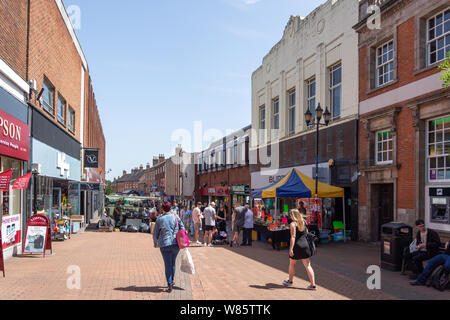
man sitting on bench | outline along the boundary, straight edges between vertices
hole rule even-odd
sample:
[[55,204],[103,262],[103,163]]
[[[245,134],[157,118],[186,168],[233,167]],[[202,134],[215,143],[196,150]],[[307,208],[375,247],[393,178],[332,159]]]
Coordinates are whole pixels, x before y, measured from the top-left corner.
[[425,285],[426,282],[433,272],[438,266],[443,265],[446,270],[446,271],[450,273],[450,240],[446,245],[445,249],[446,249],[445,253],[436,256],[429,261],[424,270],[419,276],[416,280],[410,283],[412,285]]
[[439,254],[439,248],[441,244],[440,238],[438,234],[433,230],[426,228],[424,220],[420,219],[416,221],[416,227],[418,230],[416,238],[417,242],[417,251],[413,252],[414,253],[407,252],[404,257],[406,261],[406,265],[411,267],[413,273],[410,277],[410,279],[415,280],[417,279],[418,275],[424,271],[423,265],[423,261],[429,260],[433,258]]

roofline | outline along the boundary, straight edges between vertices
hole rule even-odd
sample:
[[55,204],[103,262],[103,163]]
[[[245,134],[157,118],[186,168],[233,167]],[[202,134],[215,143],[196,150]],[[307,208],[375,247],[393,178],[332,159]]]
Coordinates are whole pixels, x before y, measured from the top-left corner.
[[[384,0],[385,2],[381,5],[380,9],[381,9],[380,13],[382,14],[388,11],[393,7],[398,4],[398,3],[404,1],[402,0]],[[367,15],[355,25],[353,26],[353,30],[358,31],[366,24],[367,20],[371,15]]]

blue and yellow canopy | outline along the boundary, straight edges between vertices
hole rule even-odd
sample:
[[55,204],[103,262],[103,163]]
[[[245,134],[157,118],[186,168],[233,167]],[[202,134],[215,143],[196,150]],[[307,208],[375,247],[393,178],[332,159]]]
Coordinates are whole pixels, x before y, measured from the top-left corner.
[[[278,182],[259,190],[252,191],[252,198],[311,198],[315,197],[315,187],[316,181],[313,179],[303,174],[296,169],[292,169],[285,177]],[[318,198],[339,198],[344,197],[344,189],[342,188],[332,186],[319,182],[318,185]]]

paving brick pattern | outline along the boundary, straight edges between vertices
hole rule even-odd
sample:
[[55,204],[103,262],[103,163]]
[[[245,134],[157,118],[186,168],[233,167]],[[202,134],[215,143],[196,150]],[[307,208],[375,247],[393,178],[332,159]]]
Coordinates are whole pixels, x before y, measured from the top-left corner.
[[[56,299],[79,300],[235,300],[296,300],[401,299],[450,299],[450,292],[441,293],[431,288],[410,287],[407,278],[396,273],[387,271],[382,271],[382,290],[368,290],[366,285],[367,277],[366,270],[369,265],[378,264],[378,247],[358,243],[334,244],[319,247],[319,255],[313,258],[313,267],[316,274],[319,290],[315,292],[305,291],[308,284],[305,270],[299,262],[293,288],[285,288],[280,284],[287,276],[288,261],[287,250],[273,251],[271,245],[264,243],[254,243],[253,247],[232,248],[224,246],[210,248],[195,246],[189,248],[195,262],[196,274],[192,276],[177,271],[175,278],[175,290],[170,294],[163,292],[165,284],[164,267],[159,249],[154,249],[151,235],[145,234],[87,232],[75,235],[68,241],[54,243],[54,255],[43,258],[38,256],[30,257],[15,257],[6,261],[6,279],[0,278],[0,300],[24,299],[43,300]],[[79,266],[81,271],[81,290],[71,290],[67,288],[67,280],[71,275],[67,273],[68,266]]]

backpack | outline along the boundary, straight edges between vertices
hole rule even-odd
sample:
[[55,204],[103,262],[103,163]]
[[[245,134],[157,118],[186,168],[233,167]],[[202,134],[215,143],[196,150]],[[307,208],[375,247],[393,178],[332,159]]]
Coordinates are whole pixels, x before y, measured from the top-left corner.
[[184,249],[188,247],[189,247],[190,244],[188,235],[187,234],[186,230],[182,229],[179,228],[178,219],[178,217],[175,213],[174,215],[176,222],[178,230],[179,229],[176,235],[176,239],[179,247],[180,249]]
[[316,238],[315,234],[307,232],[309,233],[306,234],[306,238],[310,249],[311,257],[316,255],[317,253],[317,247],[315,243]]
[[438,290],[443,292],[444,291],[450,286],[450,280],[449,271],[448,273],[442,264],[441,266],[439,266],[434,270],[429,283],[430,286]]

